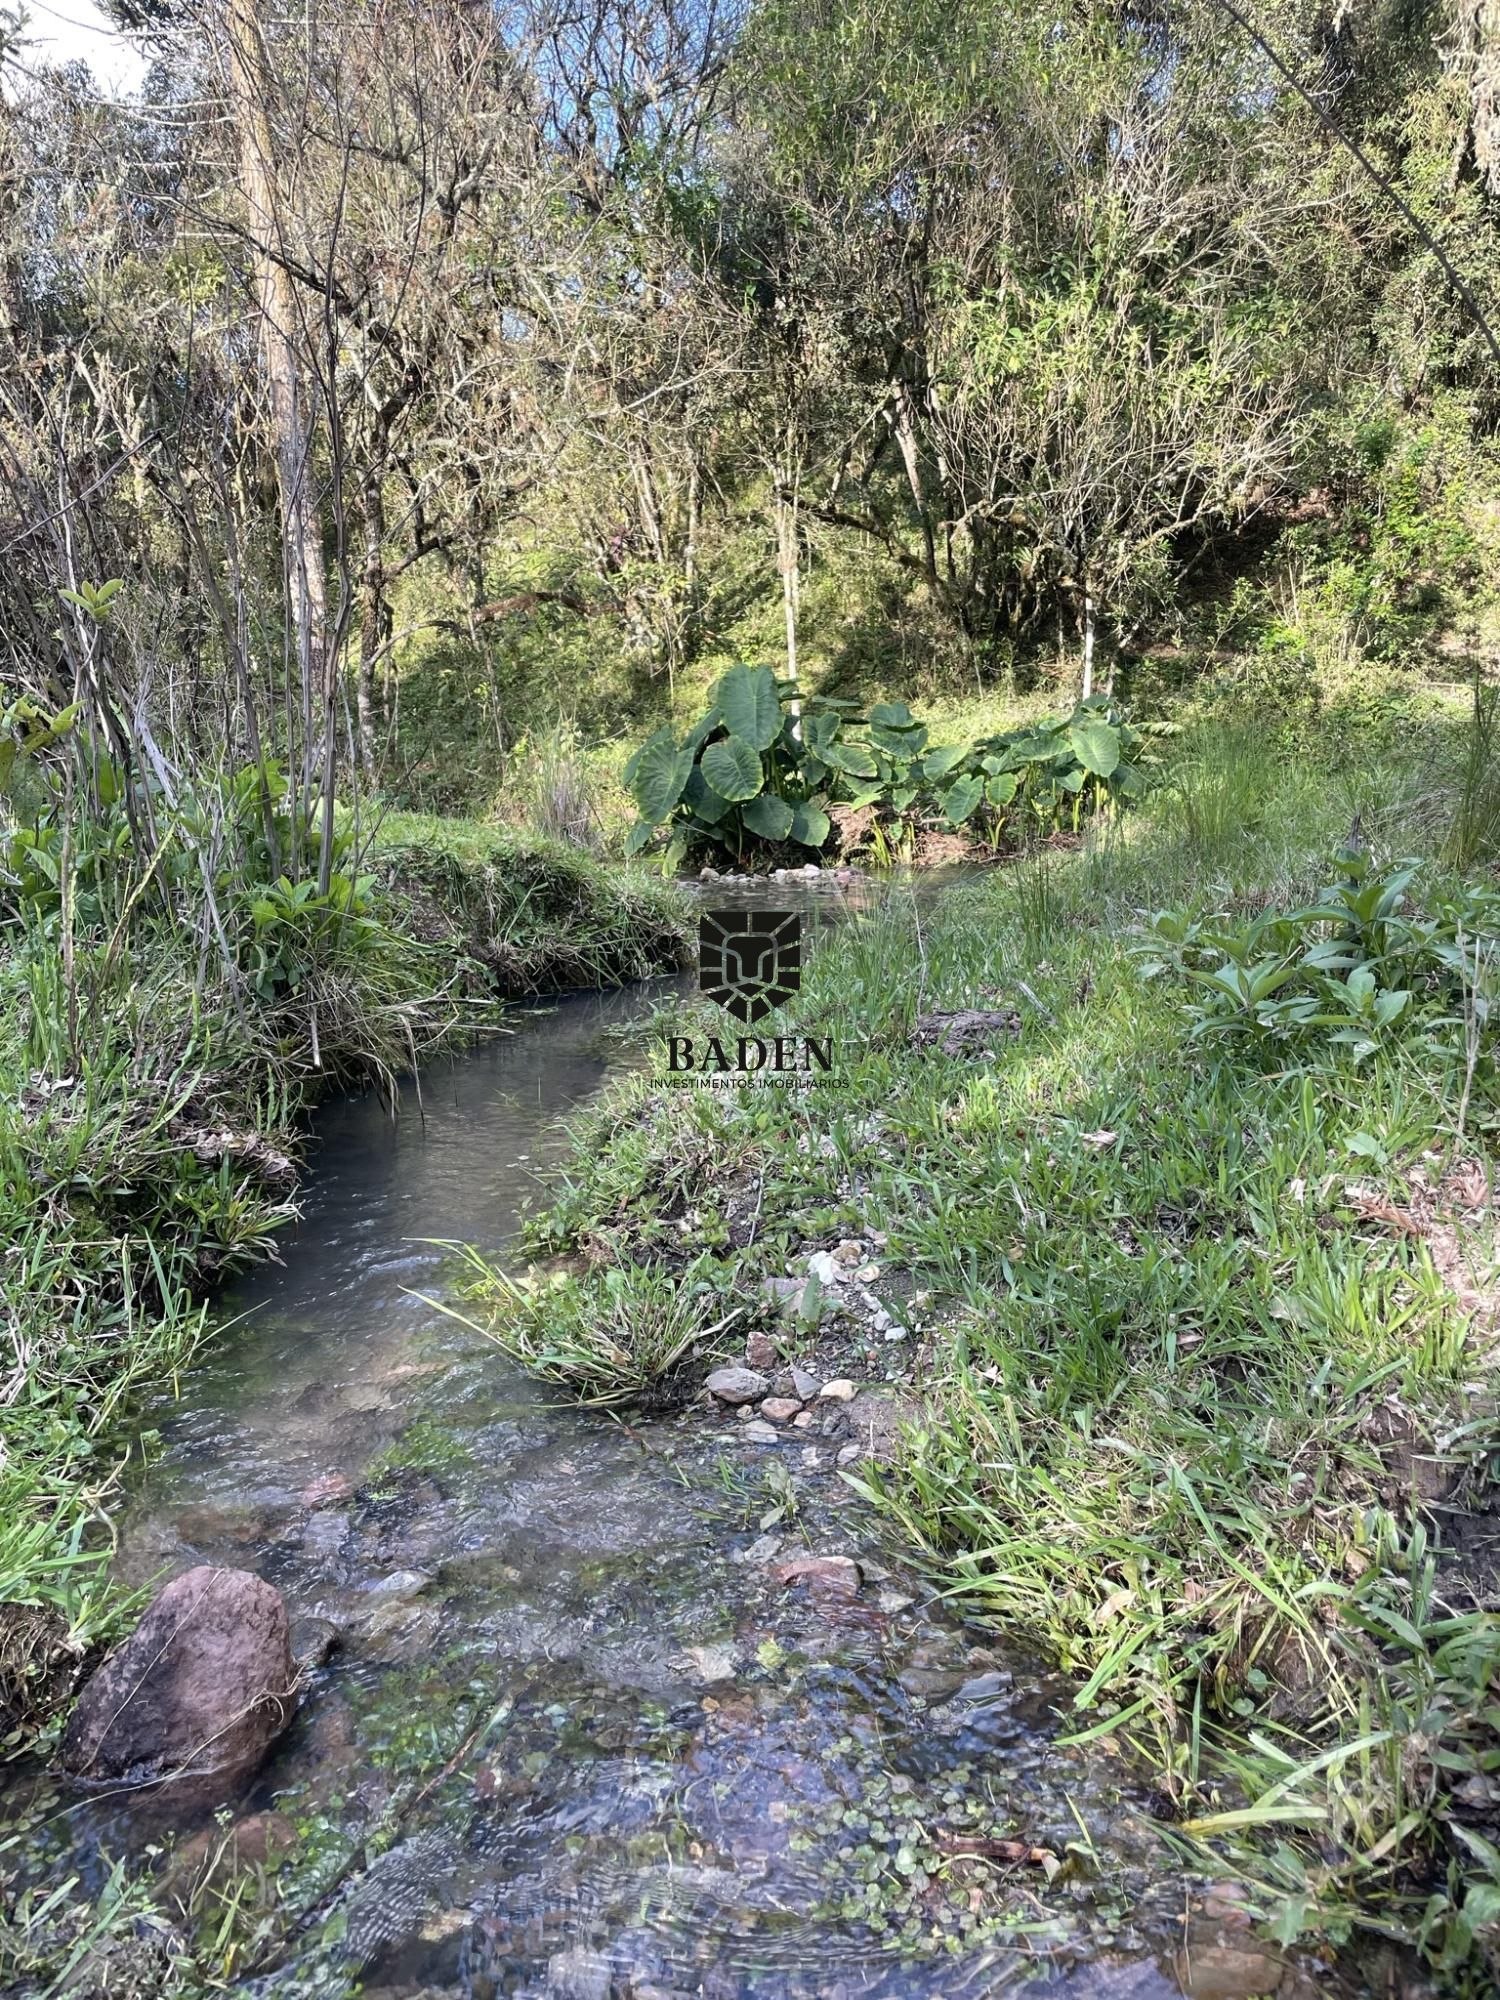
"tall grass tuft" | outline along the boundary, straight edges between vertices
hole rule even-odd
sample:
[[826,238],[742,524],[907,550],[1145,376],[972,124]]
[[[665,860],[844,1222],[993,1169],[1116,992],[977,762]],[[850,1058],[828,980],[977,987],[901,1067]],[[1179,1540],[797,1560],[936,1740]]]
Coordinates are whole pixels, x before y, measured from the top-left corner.
[[520,741],[512,751],[501,807],[519,823],[563,844],[596,856],[603,853],[606,843],[605,821],[599,800],[597,782],[584,755],[579,733],[571,722],[561,722],[534,737]]
[[1476,676],[1459,772],[1457,797],[1445,847],[1445,859],[1460,872],[1500,863],[1500,684],[1485,684]]

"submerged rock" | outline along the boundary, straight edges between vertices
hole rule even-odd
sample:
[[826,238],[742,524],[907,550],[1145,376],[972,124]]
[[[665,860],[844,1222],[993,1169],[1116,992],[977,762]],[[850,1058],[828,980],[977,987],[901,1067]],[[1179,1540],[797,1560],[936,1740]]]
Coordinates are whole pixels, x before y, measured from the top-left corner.
[[292,1715],[294,1675],[286,1610],[278,1590],[250,1572],[203,1565],[177,1576],[157,1594],[131,1637],[113,1651],[85,1687],[62,1743],[61,1762],[66,1770],[83,1778],[152,1782],[168,1778],[235,1774],[256,1765]]
[[548,1962],[546,1992],[551,2000],[609,2000],[614,1988],[613,1976],[608,1960],[580,1946],[555,1954]]
[[726,1366],[712,1372],[708,1377],[705,1385],[709,1393],[720,1401],[733,1405],[741,1405],[756,1401],[765,1395],[769,1386],[766,1377],[751,1369],[738,1366]]
[[1174,1966],[1182,1993],[1191,2000],[1256,2000],[1256,1996],[1274,1993],[1282,1979],[1285,1963],[1265,1948],[1253,1943],[1228,1943],[1215,1941],[1191,1945],[1177,1955]]
[[819,1556],[808,1555],[796,1557],[774,1565],[771,1571],[773,1579],[784,1586],[801,1585],[818,1595],[852,1599],[861,1589],[862,1577],[859,1565],[851,1558],[839,1555]]
[[305,1673],[325,1663],[341,1644],[342,1632],[333,1620],[317,1616],[306,1616],[293,1620],[290,1631],[290,1641],[294,1665],[299,1673]]
[[287,1816],[275,1810],[252,1814],[237,1821],[227,1832],[217,1825],[202,1828],[185,1840],[176,1853],[163,1885],[167,1894],[186,1914],[195,1892],[207,1887],[225,1889],[237,1874],[273,1867],[278,1859],[297,1844],[296,1828]]

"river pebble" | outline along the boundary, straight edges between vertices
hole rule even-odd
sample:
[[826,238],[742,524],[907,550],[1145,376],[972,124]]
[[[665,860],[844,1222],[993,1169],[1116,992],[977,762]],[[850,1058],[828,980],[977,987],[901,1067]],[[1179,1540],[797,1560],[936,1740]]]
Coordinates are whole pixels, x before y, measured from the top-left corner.
[[766,1394],[769,1384],[765,1376],[752,1369],[736,1366],[728,1366],[713,1371],[707,1378],[705,1386],[711,1395],[723,1402],[736,1406],[757,1401]]

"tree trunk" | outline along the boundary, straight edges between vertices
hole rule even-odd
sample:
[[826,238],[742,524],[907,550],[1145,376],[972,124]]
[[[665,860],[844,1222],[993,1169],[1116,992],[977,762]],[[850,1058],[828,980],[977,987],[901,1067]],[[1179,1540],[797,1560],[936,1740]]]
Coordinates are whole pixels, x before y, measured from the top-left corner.
[[1081,698],[1087,700],[1093,693],[1094,661],[1096,629],[1095,606],[1091,588],[1086,579],[1083,586],[1083,658]]
[[894,411],[894,426],[899,449],[922,533],[925,565],[929,583],[935,590],[937,583],[937,559],[935,534],[923,482],[919,450],[913,417],[910,388],[905,382],[896,384]]
[[684,548],[684,585],[683,650],[684,657],[691,652],[695,639],[698,614],[699,583],[698,568],[698,540],[700,531],[701,481],[698,461],[695,455],[690,463],[688,475],[686,532]]
[[283,568],[299,667],[302,714],[302,792],[305,800],[311,795],[316,764],[313,748],[314,713],[318,713],[324,810],[319,868],[319,891],[326,893],[331,870],[333,781],[336,761],[336,663],[327,642],[327,590],[319,520],[311,485],[312,422],[296,353],[297,308],[292,279],[275,255],[280,241],[279,209],[274,176],[274,142],[266,106],[265,53],[254,0],[225,0],[225,20],[229,41],[231,85],[238,136],[241,190],[257,249],[257,296],[261,348],[271,407],[281,515]]
[[787,671],[794,693],[788,705],[793,721],[793,732],[796,740],[801,741],[801,707],[798,677],[799,553],[797,505],[790,483],[777,479],[777,522],[778,568],[781,576],[784,613]]
[[356,702],[358,749],[362,777],[368,783],[374,783],[377,761],[374,703],[374,665],[385,636],[383,549],[385,528],[382,468],[385,451],[379,450],[362,483],[365,538],[359,653],[356,677]]

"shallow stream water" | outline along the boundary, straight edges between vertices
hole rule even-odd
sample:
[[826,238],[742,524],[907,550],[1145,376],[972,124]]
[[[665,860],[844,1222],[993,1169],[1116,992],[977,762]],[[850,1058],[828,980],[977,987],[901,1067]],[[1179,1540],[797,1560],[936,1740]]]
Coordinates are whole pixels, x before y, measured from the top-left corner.
[[[312,1675],[291,1730],[230,1810],[279,1813],[298,1838],[283,1872],[283,1935],[246,1990],[596,2000],[990,1994],[1036,1978],[1080,1994],[1154,2000],[1179,1990],[1167,1970],[1183,1893],[1140,1786],[1109,1747],[1062,1748],[1068,1689],[949,1613],[838,1479],[811,1477],[795,1519],[763,1526],[779,1497],[772,1462],[830,1473],[832,1453],[811,1433],[768,1449],[694,1415],[628,1424],[555,1402],[426,1298],[445,1283],[443,1238],[503,1250],[563,1144],[557,1121],[600,1089],[614,1065],[648,1057],[644,1017],[673,987],[660,982],[615,994],[576,997],[514,1017],[514,1031],[422,1076],[393,1117],[372,1095],[331,1104],[317,1117],[303,1221],[270,1264],[223,1293],[216,1339],[153,1414],[161,1447],[123,1512],[120,1566],[141,1583],[205,1560],[254,1569],[280,1587],[296,1617],[332,1620],[342,1644]],[[35,1864],[98,1884],[110,1856],[173,1845],[205,1822],[169,1799],[81,1795],[35,1774],[11,1798],[39,1820]],[[853,1600],[819,1599],[776,1585],[766,1564],[768,1533],[781,1551],[857,1554],[866,1582]],[[964,1840],[1028,1842],[1056,1862],[952,1861]]]

